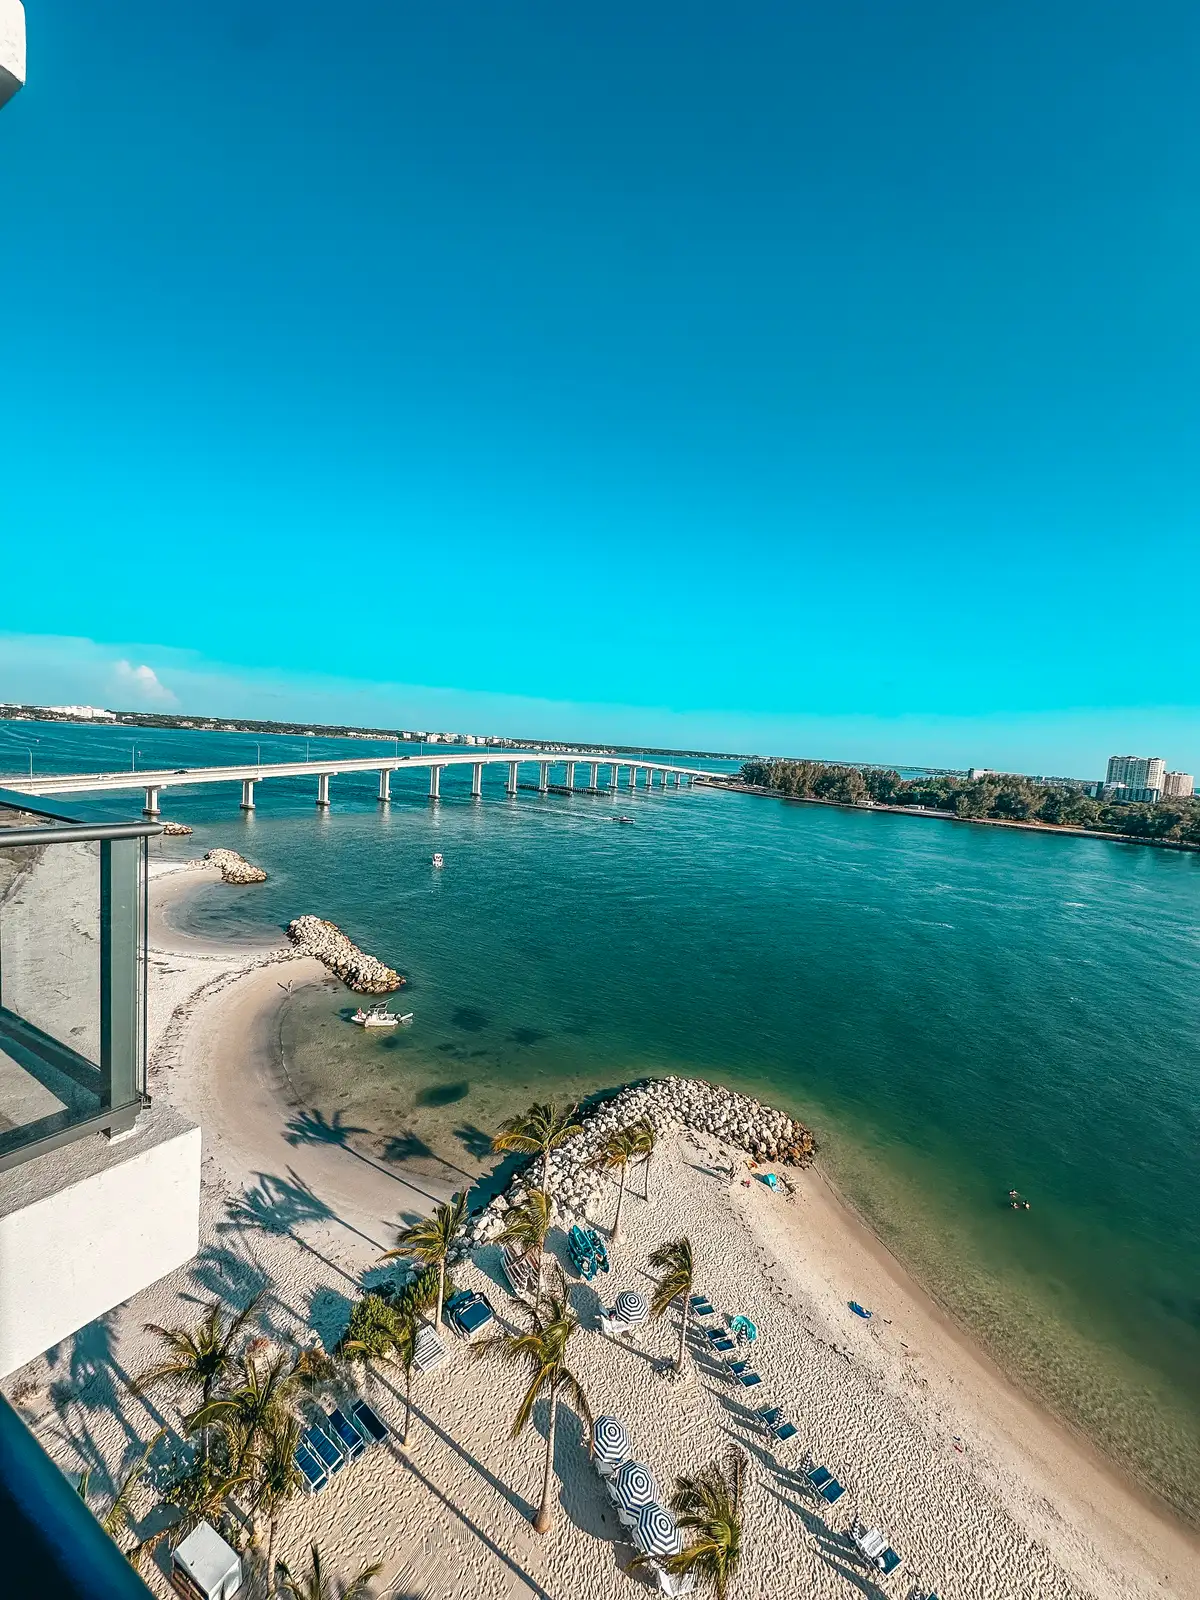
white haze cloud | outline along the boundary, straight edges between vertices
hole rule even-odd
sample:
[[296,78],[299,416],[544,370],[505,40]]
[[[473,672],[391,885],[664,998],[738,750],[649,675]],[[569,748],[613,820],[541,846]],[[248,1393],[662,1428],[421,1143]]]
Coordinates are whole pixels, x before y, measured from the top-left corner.
[[127,703],[130,708],[159,708],[179,705],[178,698],[159,678],[154,669],[147,664],[133,665],[129,660],[121,659],[116,662],[111,673],[116,694],[122,701],[122,710]]

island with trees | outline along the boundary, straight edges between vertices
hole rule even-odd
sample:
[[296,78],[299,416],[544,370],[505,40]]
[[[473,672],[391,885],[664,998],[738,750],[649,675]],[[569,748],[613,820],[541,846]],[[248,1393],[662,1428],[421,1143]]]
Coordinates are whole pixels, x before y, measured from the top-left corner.
[[845,805],[919,810],[959,820],[999,822],[1030,827],[1079,830],[1099,835],[1186,848],[1200,848],[1200,798],[1167,799],[1156,804],[1108,803],[1093,796],[1082,785],[1037,780],[1020,775],[988,773],[972,778],[948,774],[903,778],[894,770],[843,765],[800,759],[754,758],[742,763],[738,783],[751,789],[795,799]]

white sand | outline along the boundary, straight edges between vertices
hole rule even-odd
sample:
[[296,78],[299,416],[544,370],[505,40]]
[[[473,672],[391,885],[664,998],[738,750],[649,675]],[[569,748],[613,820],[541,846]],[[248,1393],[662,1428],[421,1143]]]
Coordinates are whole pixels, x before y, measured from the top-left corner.
[[[573,1295],[583,1321],[571,1357],[595,1410],[618,1413],[663,1485],[738,1439],[752,1457],[740,1597],[904,1597],[921,1585],[958,1598],[1200,1596],[1198,1541],[1110,1473],[1090,1451],[1015,1392],[939,1313],[813,1172],[797,1175],[795,1197],[716,1176],[710,1163],[729,1158],[713,1141],[670,1136],[655,1157],[655,1202],[627,1199],[625,1243],[600,1291],[609,1303],[621,1287],[647,1288],[645,1259],[657,1241],[687,1233],[717,1309],[748,1314],[762,1333],[754,1354],[762,1388],[744,1393],[699,1349],[683,1382],[667,1381],[651,1361],[673,1353],[678,1331],[673,1317],[646,1330],[637,1350],[618,1348],[596,1332],[597,1291],[577,1283]],[[213,1294],[235,1303],[267,1285],[263,1324],[273,1333],[338,1337],[362,1274],[393,1239],[397,1220],[448,1191],[451,1173],[385,1166],[337,1144],[288,1142],[299,1112],[272,1060],[271,1031],[281,982],[321,980],[320,968],[277,951],[205,947],[181,939],[157,916],[152,939],[153,1089],[202,1122],[206,1137],[201,1251],[193,1263],[7,1381],[45,1445],[68,1470],[89,1464],[101,1493],[159,1424],[158,1402],[132,1402],[121,1384],[155,1354],[142,1322],[191,1322]],[[410,1463],[377,1449],[343,1471],[323,1495],[289,1504],[280,1530],[279,1553],[301,1564],[310,1538],[347,1574],[365,1559],[385,1562],[378,1593],[407,1597],[630,1596],[647,1593],[645,1579],[624,1572],[631,1554],[582,1446],[578,1419],[561,1411],[556,1463],[560,1508],[555,1533],[541,1540],[527,1521],[540,1487],[544,1407],[519,1441],[507,1437],[519,1390],[516,1375],[491,1362],[478,1365],[455,1343],[450,1363],[418,1382]],[[858,1563],[844,1535],[856,1516],[885,1532],[905,1563],[887,1580]],[[489,1246],[457,1272],[462,1285],[486,1288],[502,1319],[513,1316]],[[771,1454],[753,1426],[753,1405],[784,1403],[800,1435]],[[850,1492],[831,1510],[806,1489],[797,1471],[807,1452],[836,1472]],[[403,1400],[378,1382],[372,1397],[394,1425]],[[182,880],[156,878],[155,897],[187,891]],[[869,1324],[847,1311],[851,1297],[875,1309]],[[177,1427],[179,1409],[163,1402],[161,1419]]]

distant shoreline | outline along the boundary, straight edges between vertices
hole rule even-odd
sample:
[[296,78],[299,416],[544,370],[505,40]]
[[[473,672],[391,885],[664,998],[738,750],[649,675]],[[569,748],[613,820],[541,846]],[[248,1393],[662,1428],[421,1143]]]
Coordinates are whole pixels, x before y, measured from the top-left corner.
[[963,824],[1029,831],[1044,835],[1074,837],[1116,843],[1152,847],[1186,853],[1200,853],[1200,845],[1180,840],[1167,840],[1037,821],[965,816],[945,810],[871,802],[856,802],[786,794],[766,786],[749,784],[741,780],[719,781],[702,777],[696,781],[699,786],[730,790],[790,803],[862,811],[891,813],[920,819],[943,820]]

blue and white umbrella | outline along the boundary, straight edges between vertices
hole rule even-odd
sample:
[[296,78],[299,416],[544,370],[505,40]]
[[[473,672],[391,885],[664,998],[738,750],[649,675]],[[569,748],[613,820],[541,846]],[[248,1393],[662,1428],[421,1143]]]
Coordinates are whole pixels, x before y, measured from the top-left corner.
[[634,1540],[640,1550],[648,1556],[666,1557],[678,1554],[683,1548],[683,1537],[672,1516],[665,1508],[657,1504],[651,1504],[643,1507],[639,1512],[633,1527]]
[[649,1468],[642,1463],[628,1460],[617,1472],[613,1481],[613,1494],[618,1507],[634,1518],[646,1506],[662,1504],[662,1494]]
[[595,1419],[592,1431],[592,1455],[600,1469],[616,1470],[629,1460],[632,1453],[630,1440],[624,1425],[615,1417],[606,1415]]
[[649,1315],[649,1304],[645,1297],[636,1291],[626,1290],[617,1295],[614,1309],[618,1317],[629,1325],[637,1325],[647,1322]]

